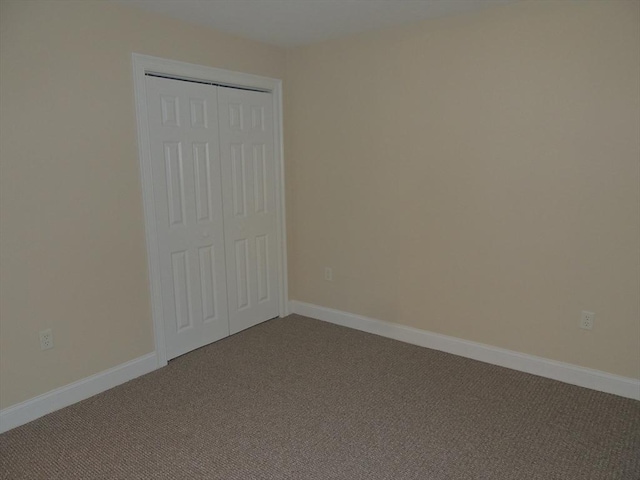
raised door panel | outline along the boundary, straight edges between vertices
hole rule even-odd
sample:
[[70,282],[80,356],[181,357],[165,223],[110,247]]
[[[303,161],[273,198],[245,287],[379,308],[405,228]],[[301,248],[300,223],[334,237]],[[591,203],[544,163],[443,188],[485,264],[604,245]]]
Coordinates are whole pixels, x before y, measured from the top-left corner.
[[279,315],[277,258],[276,171],[274,152],[274,136],[272,94],[218,87],[221,163],[226,246],[234,246],[226,249],[230,332],[234,333]]
[[156,77],[147,77],[147,94],[154,194],[167,354],[169,359],[229,335],[223,220],[222,193],[216,87]]

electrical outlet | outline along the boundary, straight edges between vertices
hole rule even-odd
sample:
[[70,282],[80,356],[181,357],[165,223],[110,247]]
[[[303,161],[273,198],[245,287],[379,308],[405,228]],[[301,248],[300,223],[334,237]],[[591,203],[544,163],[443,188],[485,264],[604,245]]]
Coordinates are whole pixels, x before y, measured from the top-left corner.
[[54,347],[52,330],[51,329],[47,329],[39,332],[41,350],[46,350],[51,349]]
[[326,281],[333,281],[333,275],[332,268],[328,267],[325,267],[325,272],[324,276]]
[[595,313],[586,311],[582,311],[581,316],[580,325],[581,329],[592,330],[595,320]]

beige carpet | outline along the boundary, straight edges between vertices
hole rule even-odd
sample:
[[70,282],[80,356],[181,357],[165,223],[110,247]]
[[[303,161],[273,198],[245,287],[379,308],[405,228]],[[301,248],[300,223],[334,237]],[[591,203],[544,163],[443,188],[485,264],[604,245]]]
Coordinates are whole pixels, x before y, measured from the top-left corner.
[[297,316],[273,320],[172,361],[169,366],[0,436],[0,465],[2,479],[206,479],[247,480],[257,479],[378,480],[421,479],[554,480],[640,479],[640,403],[434,351]]

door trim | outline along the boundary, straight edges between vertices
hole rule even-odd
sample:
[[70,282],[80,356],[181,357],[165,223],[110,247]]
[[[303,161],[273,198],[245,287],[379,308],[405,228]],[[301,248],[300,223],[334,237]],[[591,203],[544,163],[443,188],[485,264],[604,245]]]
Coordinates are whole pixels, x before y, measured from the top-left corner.
[[248,88],[266,91],[272,94],[274,122],[274,157],[276,161],[276,199],[277,221],[279,299],[279,313],[281,317],[289,314],[286,235],[282,110],[282,80],[231,71],[140,54],[132,53],[132,61],[137,129],[138,151],[143,201],[148,268],[154,335],[155,350],[159,367],[165,366],[167,362],[160,277],[160,265],[151,162],[145,74],[152,73],[188,80],[204,81],[224,85]]

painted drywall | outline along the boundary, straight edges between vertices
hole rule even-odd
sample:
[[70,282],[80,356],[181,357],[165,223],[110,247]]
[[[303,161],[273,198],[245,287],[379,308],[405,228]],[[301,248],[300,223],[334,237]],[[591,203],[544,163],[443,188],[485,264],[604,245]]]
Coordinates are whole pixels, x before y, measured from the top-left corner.
[[[278,78],[285,74],[285,51],[111,2],[101,1],[4,1],[0,2],[0,170],[0,265],[0,407],[4,408],[153,351],[153,343],[134,108],[131,56],[133,52]],[[40,351],[38,331],[52,327],[55,349]]]
[[[432,20],[403,28],[367,34],[289,51],[285,93],[285,143],[290,183],[288,221],[293,226],[289,240],[290,298],[633,378],[640,378],[640,191],[640,3],[623,1],[525,1],[472,14]],[[579,329],[580,311],[597,312],[593,331]],[[333,267],[333,282],[324,281],[324,266]]]

